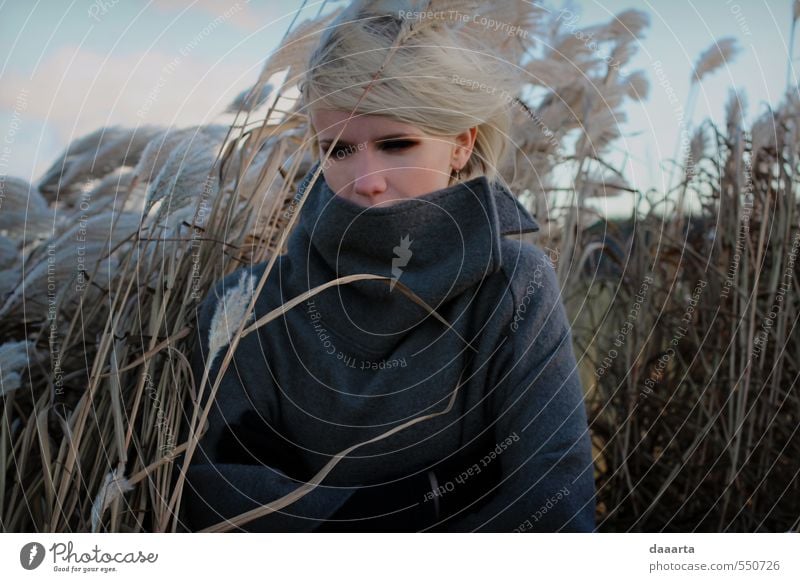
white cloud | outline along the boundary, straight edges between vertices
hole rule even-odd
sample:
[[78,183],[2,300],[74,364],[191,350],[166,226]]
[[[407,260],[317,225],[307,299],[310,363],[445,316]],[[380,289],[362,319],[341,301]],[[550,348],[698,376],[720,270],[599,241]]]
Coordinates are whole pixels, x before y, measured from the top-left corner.
[[[258,13],[251,4],[245,1],[229,2],[221,2],[217,0],[196,0],[191,6],[193,10],[204,12],[214,17],[218,17],[233,26],[249,32],[257,30],[265,24],[263,15]],[[161,0],[151,5],[154,9],[161,11],[171,13],[186,9],[186,0]]]
[[24,94],[26,98],[22,121],[29,120],[28,127],[45,125],[63,147],[71,140],[102,126],[119,124],[125,126],[151,124],[183,126],[209,123],[219,116],[238,93],[249,86],[258,73],[258,69],[248,71],[242,62],[223,62],[211,71],[211,63],[196,58],[190,53],[185,56],[154,52],[108,57],[73,46],[62,46],[46,58],[30,76],[19,73],[8,73],[3,80],[3,91],[0,95],[0,109],[13,110],[18,107],[18,95]]

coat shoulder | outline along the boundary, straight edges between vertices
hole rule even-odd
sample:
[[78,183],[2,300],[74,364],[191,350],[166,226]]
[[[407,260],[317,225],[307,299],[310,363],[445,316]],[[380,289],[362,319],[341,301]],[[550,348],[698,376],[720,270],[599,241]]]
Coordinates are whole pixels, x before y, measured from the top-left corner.
[[535,244],[517,239],[504,238],[502,244],[502,262],[501,271],[507,282],[511,304],[509,328],[511,332],[515,332],[522,326],[535,328],[546,323],[553,324],[553,318],[565,320],[566,316],[554,263],[551,257],[551,251],[546,250]]
[[531,286],[541,289],[559,292],[558,285],[552,253],[549,249],[546,250],[533,243],[516,239],[504,237],[501,246],[501,269],[515,295],[524,294]]

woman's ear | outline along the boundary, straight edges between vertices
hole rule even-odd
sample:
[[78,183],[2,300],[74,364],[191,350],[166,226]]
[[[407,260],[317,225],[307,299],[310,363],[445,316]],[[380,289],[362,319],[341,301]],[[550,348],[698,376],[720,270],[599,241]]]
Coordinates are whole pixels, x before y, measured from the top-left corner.
[[453,164],[456,169],[461,169],[466,165],[472,153],[477,135],[477,126],[474,126],[456,135],[455,139],[455,143]]

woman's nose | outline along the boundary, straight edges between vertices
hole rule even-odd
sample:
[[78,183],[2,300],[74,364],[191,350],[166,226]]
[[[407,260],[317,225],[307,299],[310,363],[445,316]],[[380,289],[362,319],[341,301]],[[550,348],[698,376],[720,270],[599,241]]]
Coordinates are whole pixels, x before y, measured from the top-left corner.
[[386,181],[380,167],[371,160],[371,156],[369,152],[361,152],[361,159],[355,168],[357,174],[354,180],[354,192],[359,195],[368,197],[380,195],[386,191],[387,187]]

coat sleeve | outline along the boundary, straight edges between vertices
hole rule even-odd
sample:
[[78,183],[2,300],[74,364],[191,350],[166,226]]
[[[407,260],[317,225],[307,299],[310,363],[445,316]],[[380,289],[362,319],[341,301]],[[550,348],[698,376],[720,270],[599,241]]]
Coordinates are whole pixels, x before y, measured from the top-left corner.
[[591,446],[583,395],[571,341],[571,332],[553,268],[549,264],[530,282],[522,296],[514,292],[514,320],[495,361],[496,383],[489,387],[495,446],[472,466],[477,471],[497,470],[490,464],[499,464],[500,481],[472,505],[462,509],[442,524],[444,531],[533,532],[593,532],[595,525],[595,492]]
[[[303,481],[291,478],[292,454],[291,447],[273,431],[274,394],[264,394],[270,383],[255,385],[251,378],[269,378],[263,353],[254,334],[241,341],[219,387],[216,399],[209,412],[208,429],[198,443],[186,474],[180,512],[181,521],[188,532],[203,529],[275,500],[301,486]],[[326,487],[323,483],[296,502],[278,511],[249,522],[231,531],[268,532],[302,532],[313,531],[344,504],[354,492],[350,489]],[[227,285],[236,285],[236,279],[230,276],[217,285],[200,306],[192,366],[197,393],[207,359],[210,322]],[[218,374],[223,358],[221,353],[214,360],[209,378],[212,383]],[[186,439],[193,406],[191,401],[185,410],[183,441]],[[182,455],[175,467],[183,467]],[[210,393],[210,384],[206,384],[205,394]]]

